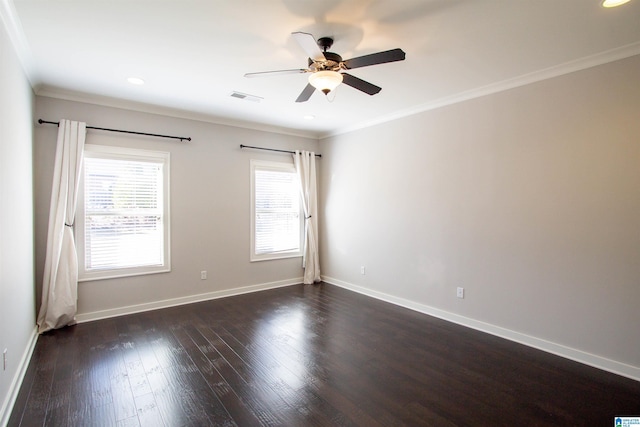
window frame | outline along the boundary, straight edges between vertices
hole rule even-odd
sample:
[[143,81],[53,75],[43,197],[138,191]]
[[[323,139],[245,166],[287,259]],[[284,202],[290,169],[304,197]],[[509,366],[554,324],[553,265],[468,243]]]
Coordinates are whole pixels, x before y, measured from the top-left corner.
[[163,264],[110,269],[86,270],[85,255],[85,170],[84,159],[79,188],[74,231],[78,257],[78,281],[82,282],[127,277],[171,272],[170,213],[170,152],[90,144],[85,144],[84,151],[84,157],[106,158],[107,159],[149,162],[162,164],[162,203],[163,211],[162,215],[163,237]]
[[298,249],[294,251],[277,251],[260,254],[256,254],[256,242],[255,238],[256,228],[256,208],[255,203],[256,177],[255,170],[264,170],[293,173],[297,178],[297,174],[293,162],[287,163],[288,162],[271,161],[252,159],[250,162],[250,191],[251,195],[250,212],[251,221],[250,236],[250,262],[253,262],[300,257],[303,257],[304,229],[304,217],[303,208],[301,200],[299,202],[299,211],[298,215],[300,224],[299,227],[299,240]]

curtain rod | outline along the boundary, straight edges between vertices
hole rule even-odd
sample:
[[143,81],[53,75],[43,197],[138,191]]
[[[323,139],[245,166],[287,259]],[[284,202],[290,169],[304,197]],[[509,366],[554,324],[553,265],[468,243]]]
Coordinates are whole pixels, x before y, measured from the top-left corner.
[[[191,141],[191,137],[183,137],[166,135],[158,134],[147,133],[132,131],[115,129],[96,127],[90,126],[86,126],[87,129],[101,130],[106,131],[122,133],[132,134],[164,138],[178,139],[181,141]],[[54,124],[59,126],[59,122],[46,121],[39,118],[38,123],[41,124]]]
[[[240,148],[247,148],[261,150],[279,152],[294,154],[295,154],[295,151],[284,150],[278,149],[267,148],[251,146],[240,144]],[[320,157],[321,159],[322,155],[320,154],[315,154],[316,157]]]

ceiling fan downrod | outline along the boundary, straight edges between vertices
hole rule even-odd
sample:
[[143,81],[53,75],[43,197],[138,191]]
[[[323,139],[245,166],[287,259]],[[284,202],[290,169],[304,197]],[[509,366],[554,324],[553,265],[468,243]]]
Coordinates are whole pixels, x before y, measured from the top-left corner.
[[325,53],[332,46],[334,41],[333,38],[329,37],[322,37],[317,40],[318,47],[319,46]]

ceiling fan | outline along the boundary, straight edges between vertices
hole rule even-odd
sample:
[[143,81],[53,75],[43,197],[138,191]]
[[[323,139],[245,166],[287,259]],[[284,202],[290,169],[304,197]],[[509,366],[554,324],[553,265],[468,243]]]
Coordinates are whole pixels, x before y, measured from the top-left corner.
[[398,48],[345,60],[338,54],[326,51],[333,45],[333,38],[323,37],[316,41],[312,34],[301,32],[295,32],[291,34],[308,56],[308,68],[248,73],[244,76],[250,78],[286,74],[310,73],[308,84],[297,98],[295,102],[304,102],[308,100],[317,88],[326,95],[341,83],[345,84],[370,95],[374,95],[381,91],[380,87],[345,72],[347,70],[373,65],[404,60],[405,52]]

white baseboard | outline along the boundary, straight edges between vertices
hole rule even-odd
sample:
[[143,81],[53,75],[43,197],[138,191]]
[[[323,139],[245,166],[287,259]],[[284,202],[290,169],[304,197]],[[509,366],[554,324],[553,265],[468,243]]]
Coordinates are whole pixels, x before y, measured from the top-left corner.
[[603,370],[635,380],[640,382],[640,367],[630,365],[616,361],[532,336],[466,317],[405,299],[369,289],[326,276],[322,276],[322,281],[365,295],[454,323],[487,333],[538,349]]
[[33,330],[29,338],[27,345],[19,362],[18,367],[10,385],[7,395],[0,409],[0,426],[6,426],[7,424],[24,378],[38,337],[37,329],[37,325]]
[[226,297],[271,289],[299,284],[303,283],[303,277],[242,287],[200,294],[146,303],[80,314],[76,315],[76,319],[77,323],[81,323],[114,317],[159,309],[199,302]]

